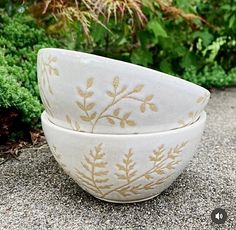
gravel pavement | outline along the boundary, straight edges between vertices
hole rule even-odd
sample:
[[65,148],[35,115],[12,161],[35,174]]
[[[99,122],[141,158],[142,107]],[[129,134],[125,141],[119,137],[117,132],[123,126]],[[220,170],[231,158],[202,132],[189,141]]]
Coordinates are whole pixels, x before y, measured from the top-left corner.
[[[44,143],[40,148],[29,148],[24,150],[18,161],[14,159],[0,165],[0,230],[29,230],[33,229],[37,230],[52,229],[64,230],[79,229],[163,229],[169,230],[188,229],[224,229],[236,230],[236,88],[230,88],[225,91],[217,91],[212,94],[211,99],[207,108],[208,120],[202,141],[194,158],[183,173],[169,188],[156,198],[145,202],[126,205],[112,204],[97,200],[85,192],[61,170]],[[224,208],[229,216],[224,225],[213,224],[210,217],[212,210],[219,207]]]

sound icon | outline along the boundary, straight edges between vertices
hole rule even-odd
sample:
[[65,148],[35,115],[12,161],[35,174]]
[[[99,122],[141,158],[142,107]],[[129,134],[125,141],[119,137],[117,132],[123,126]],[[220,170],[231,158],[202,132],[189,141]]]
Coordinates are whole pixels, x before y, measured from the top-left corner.
[[213,210],[211,214],[211,218],[213,222],[217,224],[221,224],[225,223],[225,222],[227,218],[227,214],[225,210],[220,208],[217,208]]
[[216,215],[215,213],[215,218],[219,220],[219,219],[223,219],[223,214],[221,213],[217,213]]

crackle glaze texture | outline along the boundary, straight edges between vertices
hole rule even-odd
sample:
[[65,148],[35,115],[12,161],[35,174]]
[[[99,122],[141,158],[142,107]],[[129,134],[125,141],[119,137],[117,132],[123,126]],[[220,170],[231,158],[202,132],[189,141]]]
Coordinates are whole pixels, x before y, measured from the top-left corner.
[[149,134],[129,135],[111,135],[84,133],[62,128],[51,123],[48,118],[48,116],[45,111],[42,115],[42,123],[44,132],[48,143],[55,158],[63,169],[69,175],[85,190],[97,198],[112,202],[126,203],[131,202],[136,202],[152,198],[160,193],[169,186],[175,180],[185,167],[192,157],[195,152],[203,131],[206,118],[205,111],[201,114],[199,119],[193,124],[179,129],[163,132]]
[[206,89],[178,78],[173,77],[163,73],[135,65],[98,56],[79,52],[58,49],[49,48],[38,51],[38,74],[39,88],[42,101],[51,121],[56,125],[78,131],[96,133],[119,134],[148,133],[168,130],[186,126],[196,121],[208,102],[210,94]]

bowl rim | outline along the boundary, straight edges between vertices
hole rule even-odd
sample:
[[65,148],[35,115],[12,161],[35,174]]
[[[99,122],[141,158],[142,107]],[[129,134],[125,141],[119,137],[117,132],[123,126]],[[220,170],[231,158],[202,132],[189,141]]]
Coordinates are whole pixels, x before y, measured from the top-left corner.
[[73,130],[56,125],[49,120],[49,116],[45,110],[41,115],[41,122],[45,124],[49,127],[55,130],[59,130],[67,133],[84,136],[97,138],[96,137],[102,138],[101,137],[107,138],[108,137],[129,138],[138,137],[146,137],[156,135],[165,135],[172,134],[197,128],[198,127],[204,125],[207,117],[207,115],[205,111],[201,112],[200,116],[199,116],[198,120],[191,124],[184,127],[169,130],[158,132],[145,133],[129,134],[130,133],[124,134],[109,134],[97,133],[81,132]]
[[87,57],[86,56],[90,58],[99,60],[108,63],[108,62],[120,65],[125,65],[123,66],[139,69],[154,74],[161,74],[162,76],[169,77],[168,80],[176,81],[183,84],[187,84],[189,86],[187,87],[192,87],[199,90],[203,91],[209,95],[210,95],[210,91],[205,88],[201,86],[191,82],[175,76],[156,70],[150,68],[135,64],[119,60],[102,56],[94,54],[78,51],[65,49],[55,48],[41,48],[38,52],[37,56],[38,58],[40,54],[44,52],[51,51],[65,53],[65,54],[74,56],[75,55],[82,55],[83,57]]

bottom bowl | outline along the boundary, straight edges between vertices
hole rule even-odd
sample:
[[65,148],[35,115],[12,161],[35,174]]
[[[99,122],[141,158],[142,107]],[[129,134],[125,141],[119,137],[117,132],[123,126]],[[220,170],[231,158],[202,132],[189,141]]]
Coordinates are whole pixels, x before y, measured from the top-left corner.
[[41,116],[43,128],[47,141],[54,156],[65,172],[69,175],[85,190],[92,195],[102,200],[118,203],[126,203],[137,202],[149,199],[155,197],[172,184],[173,181],[177,178],[193,156],[201,137],[206,119],[206,114],[204,111],[198,120],[191,125],[179,129],[156,133],[131,135],[116,135],[94,134],[78,132],[59,127],[55,125],[48,120],[46,112]]

